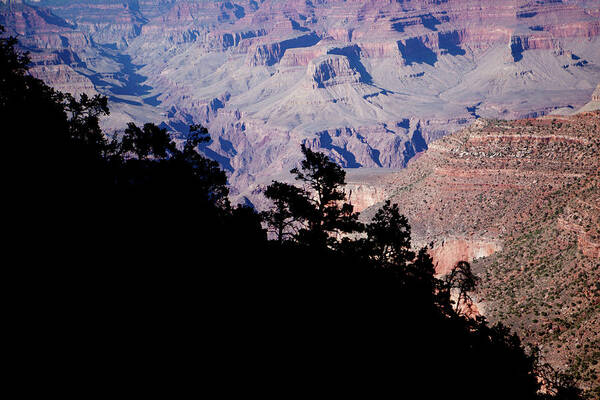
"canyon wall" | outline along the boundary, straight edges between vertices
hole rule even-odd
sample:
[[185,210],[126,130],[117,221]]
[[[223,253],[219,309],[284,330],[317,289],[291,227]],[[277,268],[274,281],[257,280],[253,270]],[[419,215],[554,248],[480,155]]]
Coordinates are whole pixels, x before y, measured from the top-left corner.
[[[401,212],[409,218],[415,247],[427,246],[434,260],[437,274],[444,275],[459,260],[469,260],[482,282],[475,295],[488,320],[507,323],[528,341],[542,345],[544,357],[558,369],[577,374],[581,384],[589,389],[598,386],[593,377],[598,374],[598,366],[590,363],[594,358],[591,348],[597,347],[600,331],[598,305],[600,301],[600,159],[600,110],[571,116],[552,116],[514,121],[479,120],[466,129],[433,142],[424,154],[410,162],[405,170],[376,175],[352,175],[350,189],[357,186],[370,188],[361,199],[354,200],[363,207],[373,204],[362,212],[362,218],[367,222],[384,200],[399,204]],[[373,197],[371,193],[386,193],[387,197]]]

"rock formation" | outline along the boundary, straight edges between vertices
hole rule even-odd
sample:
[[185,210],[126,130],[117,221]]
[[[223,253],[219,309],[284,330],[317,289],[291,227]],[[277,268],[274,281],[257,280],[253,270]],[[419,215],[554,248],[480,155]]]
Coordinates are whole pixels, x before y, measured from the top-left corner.
[[360,74],[351,67],[348,58],[342,55],[333,55],[329,54],[314,59],[310,62],[307,70],[307,74],[312,84],[312,89],[327,87],[342,84],[354,84],[360,82]]

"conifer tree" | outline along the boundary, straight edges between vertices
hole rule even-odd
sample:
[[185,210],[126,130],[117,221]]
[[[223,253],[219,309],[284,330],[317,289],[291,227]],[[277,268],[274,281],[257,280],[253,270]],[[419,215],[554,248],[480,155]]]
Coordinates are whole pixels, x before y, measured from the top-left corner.
[[336,234],[356,232],[361,229],[361,225],[358,221],[358,214],[353,212],[353,206],[344,202],[346,195],[342,188],[345,183],[345,173],[341,167],[327,158],[326,154],[312,151],[303,144],[301,150],[304,157],[299,168],[295,168],[290,171],[301,184],[302,188],[298,189],[288,184],[274,181],[266,190],[267,195],[275,204],[275,208],[267,214],[268,218],[266,222],[277,232],[284,233],[283,224],[287,224],[293,215],[299,227],[295,237],[298,242],[320,248],[330,247],[337,241]]

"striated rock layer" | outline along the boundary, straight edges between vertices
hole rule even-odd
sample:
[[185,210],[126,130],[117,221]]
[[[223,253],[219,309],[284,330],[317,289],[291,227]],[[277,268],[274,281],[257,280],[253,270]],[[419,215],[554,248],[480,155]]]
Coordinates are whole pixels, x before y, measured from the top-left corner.
[[[362,185],[389,194],[382,199],[398,203],[411,224],[416,245],[429,245],[439,274],[444,274],[459,259],[474,261],[473,268],[483,281],[476,297],[490,320],[507,323],[529,341],[540,344],[545,357],[559,370],[570,370],[585,388],[598,387],[598,350],[600,345],[600,158],[600,111],[565,117],[556,116],[515,121],[479,120],[470,127],[432,143],[428,151],[399,172],[361,177],[351,176],[352,188]],[[362,211],[366,220],[380,204]]]
[[189,123],[207,124],[214,140],[203,151],[223,165],[239,195],[246,194],[297,164],[301,142],[318,148],[345,167],[400,168],[432,141],[480,118],[513,118],[542,116],[556,109],[577,109],[584,105],[600,80],[599,2],[586,0],[532,2],[521,0],[508,2],[464,0],[431,1],[335,0],[309,2],[302,0],[285,1],[133,0],[75,0],[71,1],[41,0],[36,5],[20,4],[0,5],[0,22],[31,51],[37,68],[33,72],[55,87],[77,93],[96,91],[110,96],[113,111],[104,126],[109,130],[122,128],[128,120],[163,122],[177,134],[186,135]]

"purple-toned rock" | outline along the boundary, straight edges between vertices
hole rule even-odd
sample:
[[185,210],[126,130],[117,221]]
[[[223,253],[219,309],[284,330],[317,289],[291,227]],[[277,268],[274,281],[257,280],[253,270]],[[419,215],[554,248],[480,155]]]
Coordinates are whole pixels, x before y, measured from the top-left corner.
[[318,2],[267,0],[214,1],[210,0],[75,0],[61,3],[43,0],[34,5],[13,3],[0,6],[0,22],[31,51],[36,74],[55,87],[79,93],[95,90],[111,97],[112,117],[104,122],[106,129],[122,128],[128,120],[164,122],[178,135],[185,135],[187,125],[200,122],[209,128],[213,140],[204,152],[226,168],[235,192],[256,199],[257,187],[283,176],[299,161],[299,145],[306,142],[346,167],[403,167],[433,141],[482,117],[507,119],[540,116],[563,110],[576,110],[586,104],[600,79],[600,8],[596,2],[587,0],[529,2],[525,0],[506,2],[474,0],[429,1],[331,0]]

